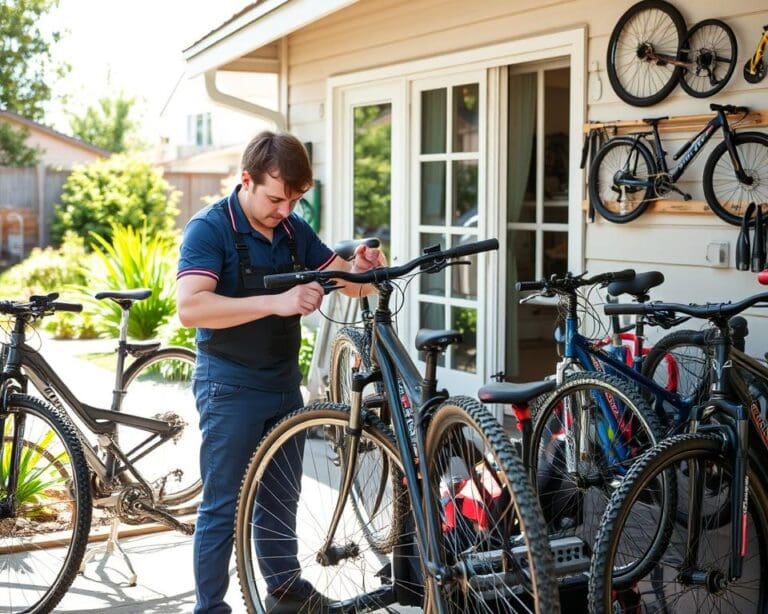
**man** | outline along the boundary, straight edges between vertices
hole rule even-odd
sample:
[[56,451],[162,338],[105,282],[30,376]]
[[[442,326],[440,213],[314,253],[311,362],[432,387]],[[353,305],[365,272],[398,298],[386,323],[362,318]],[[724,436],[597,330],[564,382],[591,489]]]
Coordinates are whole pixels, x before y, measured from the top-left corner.
[[[304,146],[292,135],[261,132],[247,145],[242,160],[241,182],[228,197],[201,210],[185,227],[177,278],[177,301],[180,320],[185,326],[197,328],[197,361],[193,383],[203,438],[200,456],[203,493],[194,540],[194,563],[196,586],[196,614],[230,613],[231,609],[224,601],[228,585],[235,510],[239,486],[249,460],[263,434],[284,415],[302,405],[298,359],[300,343],[300,317],[318,309],[325,293],[318,283],[303,284],[282,292],[264,289],[263,275],[304,269],[331,269],[361,272],[386,263],[381,251],[360,246],[351,265],[334,254],[301,218],[291,213],[298,201],[312,183],[312,171]],[[271,586],[265,601],[269,612],[297,611],[308,604],[321,605],[325,600],[308,582],[284,570],[270,569]],[[345,282],[344,292],[353,297],[369,290]],[[271,556],[266,545],[259,548],[265,562],[285,555],[284,551]]]

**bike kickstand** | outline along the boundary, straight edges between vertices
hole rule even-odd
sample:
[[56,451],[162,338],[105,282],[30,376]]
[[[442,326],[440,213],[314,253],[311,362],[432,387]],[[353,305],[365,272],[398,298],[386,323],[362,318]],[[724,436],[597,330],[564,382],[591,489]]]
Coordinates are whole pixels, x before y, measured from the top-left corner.
[[86,565],[98,555],[104,553],[105,559],[116,552],[125,563],[129,571],[128,579],[130,587],[137,586],[137,575],[128,556],[119,543],[118,538],[120,520],[118,516],[113,517],[109,536],[105,542],[91,548],[85,553],[80,566],[79,573],[84,574]]

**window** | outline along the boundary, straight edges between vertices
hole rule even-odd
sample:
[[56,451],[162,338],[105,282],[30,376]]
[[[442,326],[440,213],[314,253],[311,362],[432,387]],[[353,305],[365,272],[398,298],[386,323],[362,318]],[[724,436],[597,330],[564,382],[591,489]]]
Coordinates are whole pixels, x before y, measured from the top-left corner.
[[211,112],[188,116],[187,128],[188,136],[188,143],[199,146],[212,146]]

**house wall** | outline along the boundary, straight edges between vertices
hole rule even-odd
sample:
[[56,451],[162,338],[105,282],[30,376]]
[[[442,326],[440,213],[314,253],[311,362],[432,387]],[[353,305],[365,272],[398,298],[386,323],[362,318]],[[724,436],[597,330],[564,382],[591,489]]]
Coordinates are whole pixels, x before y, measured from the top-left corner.
[[[584,85],[587,103],[586,118],[603,121],[649,117],[709,113],[709,103],[735,104],[768,110],[768,79],[757,86],[748,84],[741,76],[742,66],[755,47],[763,24],[768,22],[768,7],[763,0],[733,0],[725,4],[711,0],[674,0],[689,26],[705,18],[721,18],[733,28],[739,45],[739,59],[731,81],[718,95],[707,99],[694,99],[677,87],[664,102],[649,108],[635,108],[621,101],[612,90],[604,66],[609,35],[620,15],[635,2],[631,0],[607,3],[602,0],[547,1],[543,0],[484,0],[469,7],[460,0],[364,0],[288,36],[288,92],[290,129],[305,140],[312,141],[316,176],[328,180],[326,136],[326,79],[330,77],[497,43],[588,24],[587,64],[590,76]],[[599,220],[586,226],[584,265],[590,272],[635,266],[638,270],[661,269],[668,281],[658,296],[670,301],[703,301],[742,297],[760,291],[753,274],[734,270],[734,250],[737,228],[725,224],[712,214],[647,214],[629,225],[616,225]],[[703,200],[700,177],[707,154],[720,139],[716,137],[687,171],[679,187],[691,192],[695,200]],[[761,354],[768,339],[768,321],[759,313],[753,313],[749,350]],[[709,242],[722,242],[730,244],[730,268],[712,268],[706,260],[706,249]],[[666,150],[674,153],[692,134],[681,132],[664,134]],[[580,148],[581,135],[577,136],[572,145]]]

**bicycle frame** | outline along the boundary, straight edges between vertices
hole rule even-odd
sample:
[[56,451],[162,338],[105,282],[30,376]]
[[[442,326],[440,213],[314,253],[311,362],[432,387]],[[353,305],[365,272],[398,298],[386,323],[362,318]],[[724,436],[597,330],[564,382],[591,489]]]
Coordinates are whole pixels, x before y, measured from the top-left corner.
[[[354,375],[351,413],[348,434],[346,468],[336,506],[321,555],[331,556],[333,538],[352,484],[361,429],[362,391],[367,384],[378,381],[383,382],[399,452],[402,459],[407,488],[412,506],[419,549],[431,583],[439,583],[446,573],[438,563],[440,554],[437,540],[428,538],[441,533],[437,521],[437,513],[427,492],[428,476],[424,475],[426,465],[422,463],[420,480],[397,380],[401,379],[409,397],[418,400],[415,415],[416,450],[419,458],[426,458],[422,419],[428,410],[448,397],[447,392],[436,389],[437,352],[428,352],[424,378],[420,373],[394,330],[389,302],[394,285],[387,281],[376,284],[379,291],[379,300],[374,317],[372,335],[372,354],[378,366],[372,373],[359,373]],[[438,596],[438,611],[442,612],[444,608]]]
[[[81,402],[73,392],[61,379],[43,356],[25,343],[24,320],[17,318],[12,334],[7,360],[0,378],[0,384],[10,381],[17,382],[26,394],[28,381],[53,405],[64,412],[77,417],[89,431],[97,435],[99,444],[106,453],[104,460],[100,459],[95,450],[89,445],[82,446],[89,467],[103,483],[107,484],[127,470],[147,488],[151,489],[132,464],[145,456],[176,434],[178,428],[168,422],[122,413],[120,407],[124,393],[121,386],[126,349],[125,335],[127,330],[127,315],[124,314],[121,333],[112,409],[101,409]],[[128,453],[124,453],[111,438],[116,432],[119,423],[151,434],[147,438]],[[79,425],[74,424],[81,441],[87,441]],[[97,503],[105,504],[104,499]]]
[[750,73],[755,74],[758,66],[765,53],[765,49],[768,44],[768,26],[764,26],[764,30],[753,55],[749,59],[748,69]]

